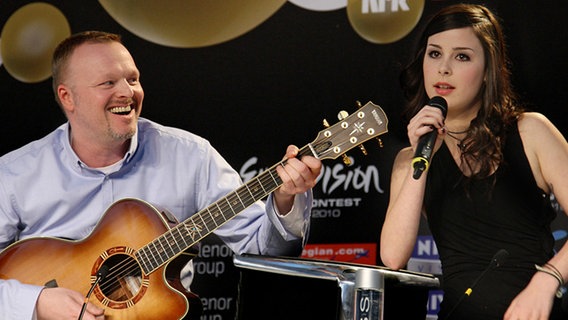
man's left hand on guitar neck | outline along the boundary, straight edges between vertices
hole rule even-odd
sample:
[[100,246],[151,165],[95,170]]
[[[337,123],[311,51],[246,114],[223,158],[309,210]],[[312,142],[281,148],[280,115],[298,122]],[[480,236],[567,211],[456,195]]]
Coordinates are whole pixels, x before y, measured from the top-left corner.
[[286,160],[286,164],[277,167],[276,169],[283,182],[281,186],[274,193],[274,200],[279,213],[284,216],[291,211],[294,203],[295,195],[307,192],[316,185],[317,178],[321,171],[322,165],[322,161],[312,156],[302,156],[300,160],[297,158],[299,150],[295,145],[288,146],[284,160]]

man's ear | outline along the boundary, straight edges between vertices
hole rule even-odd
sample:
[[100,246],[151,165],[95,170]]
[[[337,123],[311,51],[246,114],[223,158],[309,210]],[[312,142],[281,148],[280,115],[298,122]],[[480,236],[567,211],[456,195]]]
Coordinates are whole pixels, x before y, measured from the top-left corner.
[[73,97],[68,87],[63,84],[59,84],[57,88],[57,94],[58,98],[61,103],[61,105],[65,112],[72,112],[74,108],[74,104]]

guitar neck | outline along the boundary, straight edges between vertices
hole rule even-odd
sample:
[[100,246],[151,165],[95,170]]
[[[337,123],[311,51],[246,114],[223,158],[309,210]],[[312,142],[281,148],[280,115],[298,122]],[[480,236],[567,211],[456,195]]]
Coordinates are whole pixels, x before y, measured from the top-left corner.
[[[266,198],[269,194],[281,186],[283,182],[277,173],[276,167],[286,165],[286,160],[283,160],[244,184],[240,187],[192,216],[183,222],[177,225],[137,251],[136,255],[146,275],[151,273],[181,253],[194,245],[225,223],[259,200]],[[299,157],[306,155],[314,155],[310,144],[299,150]]]
[[[282,185],[282,181],[276,171],[277,166],[285,166],[287,161],[283,160],[244,184],[236,190],[197,213],[138,250],[135,254],[142,267],[145,274],[151,273],[195,244],[258,200],[262,200],[272,192]],[[316,139],[299,150],[298,157],[310,155],[320,159],[335,159],[349,150],[388,131],[388,120],[383,110],[372,102],[368,102],[354,113],[332,126],[328,126],[317,134]]]

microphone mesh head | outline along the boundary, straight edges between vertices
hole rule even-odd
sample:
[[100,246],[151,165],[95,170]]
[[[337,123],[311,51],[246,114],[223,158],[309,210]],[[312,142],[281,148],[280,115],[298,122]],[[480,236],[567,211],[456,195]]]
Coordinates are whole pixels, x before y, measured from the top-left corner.
[[504,263],[509,255],[509,253],[507,250],[503,249],[500,249],[495,255],[493,259],[495,266],[498,267],[504,264]]
[[445,116],[446,118],[448,106],[447,108],[447,102],[444,98],[439,96],[434,96],[428,103],[428,105],[439,108],[442,111],[444,118]]

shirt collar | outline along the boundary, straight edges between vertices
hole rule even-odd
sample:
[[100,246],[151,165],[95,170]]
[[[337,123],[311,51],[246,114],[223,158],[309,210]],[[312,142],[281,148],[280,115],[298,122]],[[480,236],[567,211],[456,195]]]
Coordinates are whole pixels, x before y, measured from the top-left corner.
[[130,140],[130,146],[128,150],[125,155],[124,160],[126,163],[130,162],[133,156],[137,149],[138,145],[138,138],[139,130],[137,125],[137,129],[134,135]]
[[[79,168],[88,168],[92,170],[92,168],[89,168],[86,164],[85,165],[77,155],[73,149],[72,149],[70,140],[71,130],[70,124],[68,121],[64,127],[64,132],[63,136],[64,138],[63,144],[65,149],[67,149],[67,153],[70,155],[70,159],[72,159],[75,166]],[[130,140],[130,146],[122,160],[118,161],[122,163],[127,163],[131,161],[138,147],[139,129],[138,126],[134,136]]]

